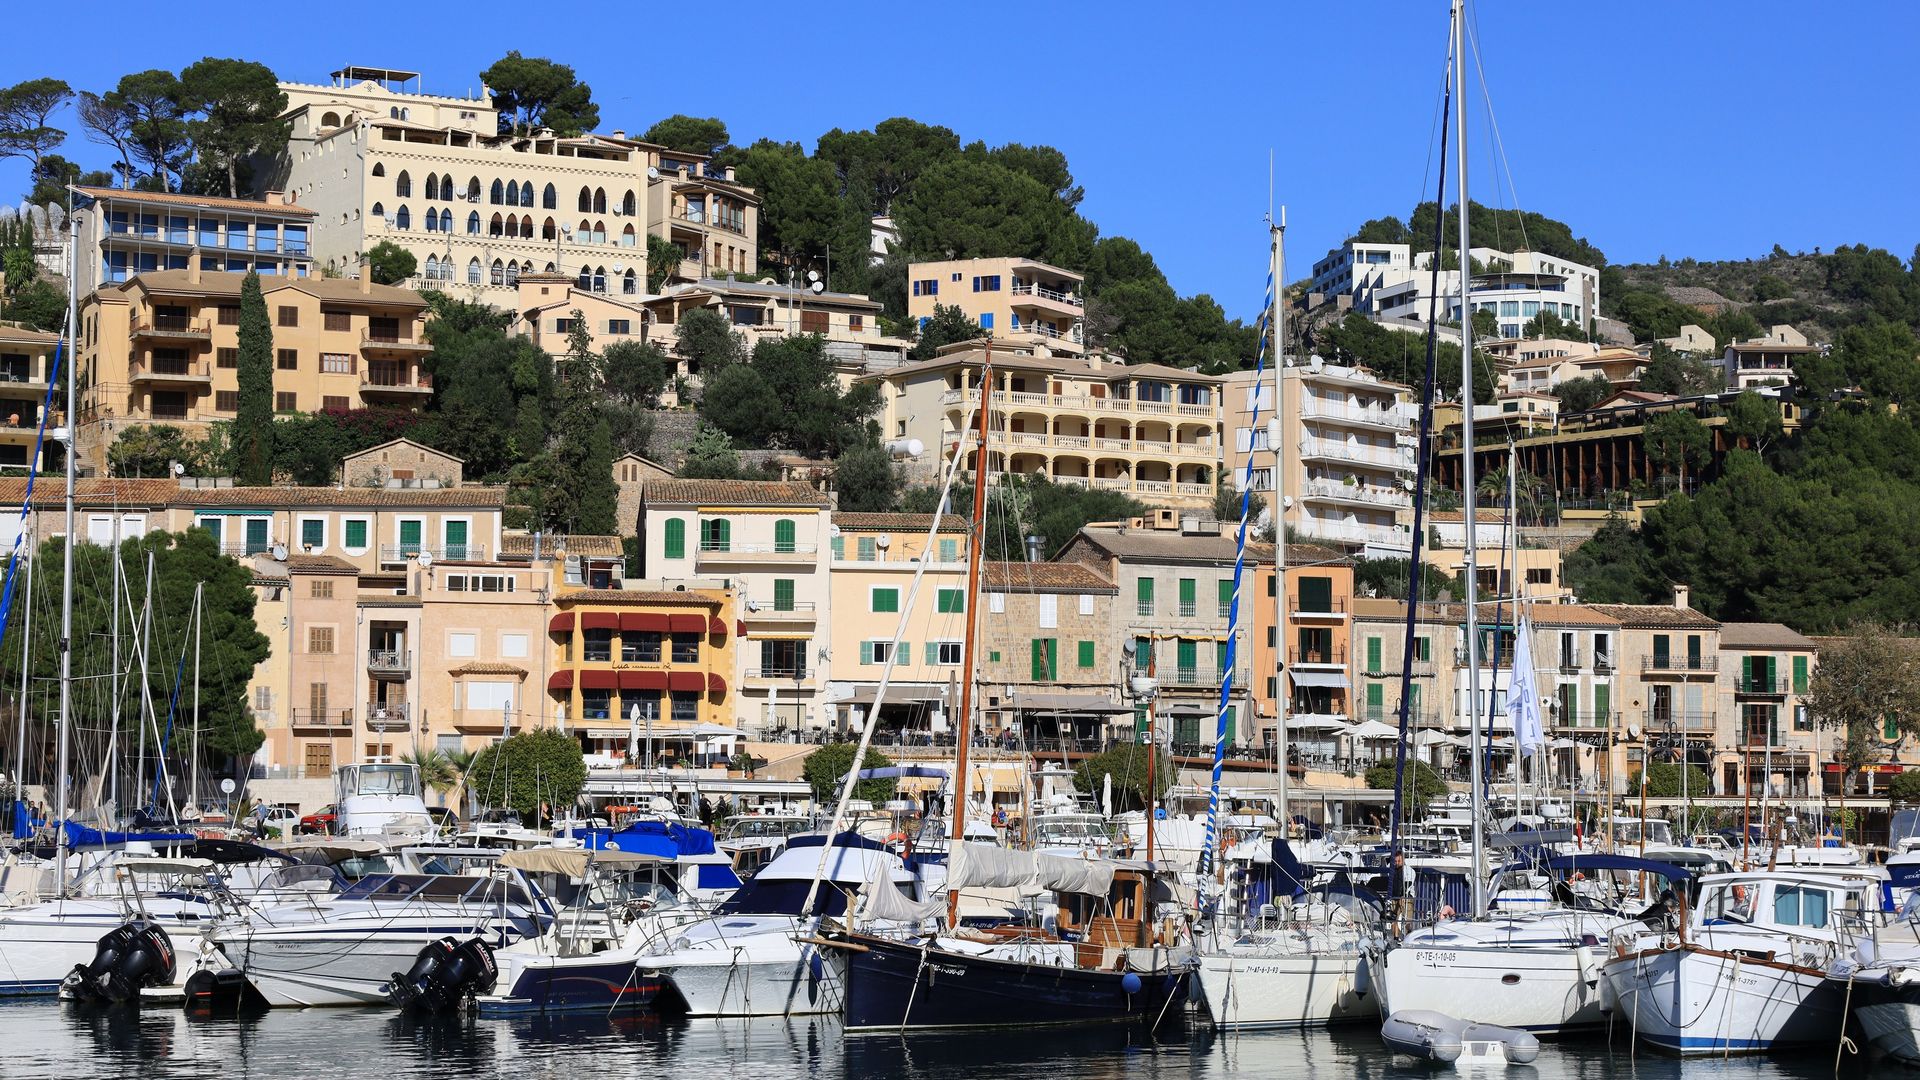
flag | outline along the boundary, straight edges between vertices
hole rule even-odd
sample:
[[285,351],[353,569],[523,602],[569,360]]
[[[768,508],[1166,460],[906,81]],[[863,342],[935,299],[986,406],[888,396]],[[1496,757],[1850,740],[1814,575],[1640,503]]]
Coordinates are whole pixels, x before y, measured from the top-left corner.
[[1521,615],[1516,621],[1516,639],[1506,703],[1518,747],[1523,754],[1530,757],[1545,748],[1532,654],[1530,626],[1525,616]]

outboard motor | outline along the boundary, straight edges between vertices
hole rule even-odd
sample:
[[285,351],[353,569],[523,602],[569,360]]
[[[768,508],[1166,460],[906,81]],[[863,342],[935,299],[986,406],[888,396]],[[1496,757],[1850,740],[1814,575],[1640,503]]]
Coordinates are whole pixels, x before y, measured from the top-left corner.
[[203,968],[189,976],[184,985],[185,1008],[190,1011],[221,1011],[234,1009],[247,1000],[252,988],[240,970],[231,968],[212,970]]
[[492,948],[478,936],[463,942],[451,937],[444,937],[424,946],[408,973],[395,972],[386,989],[389,997],[398,1006],[432,1012],[444,1012],[457,1007],[470,997],[490,992],[497,981],[497,967]]
[[72,1000],[121,1003],[136,998],[142,988],[171,983],[175,976],[175,952],[169,937],[159,925],[140,917],[119,927],[100,938],[94,958],[90,964],[76,966],[62,982],[61,996]]

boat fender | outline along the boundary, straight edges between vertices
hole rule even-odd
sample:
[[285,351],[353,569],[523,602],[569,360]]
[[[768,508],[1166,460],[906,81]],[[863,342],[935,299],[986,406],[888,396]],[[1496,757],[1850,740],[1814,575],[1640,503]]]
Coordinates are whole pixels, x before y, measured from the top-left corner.
[[1127,994],[1132,995],[1140,992],[1143,984],[1139,976],[1132,972],[1126,972],[1121,979],[1121,987]]
[[463,941],[444,936],[423,947],[409,971],[403,974],[396,971],[384,990],[394,1003],[404,1008],[416,1008],[430,1012],[444,1012],[458,1007],[472,997],[492,991],[497,980],[497,966],[491,947],[478,937]]
[[1372,990],[1371,962],[1363,959],[1360,963],[1356,964],[1353,979],[1353,987],[1355,995],[1359,997],[1366,997]]
[[175,954],[170,938],[158,924],[142,918],[130,921],[104,935],[97,944],[95,958],[87,965],[77,965],[61,984],[61,996],[74,1000],[117,1003],[136,998],[143,987],[170,984],[175,976]]
[[220,1010],[233,1008],[245,999],[250,987],[243,972],[234,968],[211,970],[202,968],[189,977],[184,987],[186,1009],[195,1010]]

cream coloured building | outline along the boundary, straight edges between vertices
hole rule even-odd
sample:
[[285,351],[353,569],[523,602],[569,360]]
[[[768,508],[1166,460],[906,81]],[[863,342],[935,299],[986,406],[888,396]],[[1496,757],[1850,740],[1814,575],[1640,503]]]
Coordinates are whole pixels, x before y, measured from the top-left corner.
[[916,327],[932,316],[936,306],[959,307],[991,337],[1017,344],[1040,345],[1068,357],[1084,354],[1084,279],[1080,274],[1027,258],[993,258],[914,263],[908,269],[908,315]]
[[[835,730],[858,732],[869,722],[880,724],[876,736],[883,742],[897,742],[904,733],[918,737],[950,733],[957,720],[960,686],[966,677],[962,662],[967,607],[967,521],[956,514],[945,515],[936,522],[933,515],[834,512],[832,518],[830,579],[832,678],[828,691],[836,714]],[[875,712],[875,693],[890,661],[893,665],[886,696]],[[912,579],[924,561],[927,567],[916,594]]]
[[72,224],[77,231],[80,252],[77,288],[81,297],[102,286],[121,283],[138,274],[197,266],[201,271],[257,272],[264,276],[306,276],[313,271],[308,241],[315,212],[291,203],[282,192],[274,192],[261,199],[240,199],[95,187],[75,187],[76,203]]
[[[992,356],[994,389],[988,451],[993,474],[1044,475],[1054,482],[1121,492],[1151,504],[1205,507],[1215,495],[1221,454],[1221,379],[1160,364],[1127,365],[1097,356],[1079,359],[995,345]],[[975,469],[974,426],[984,352],[979,342],[952,345],[933,358],[871,375],[881,389],[883,438],[919,438],[931,452],[913,465],[927,480],[959,444],[969,446],[964,469]]]
[[520,274],[563,273],[587,291],[637,298],[646,291],[648,234],[670,241],[681,253],[671,279],[691,280],[707,274],[752,274],[756,259],[758,197],[705,159],[612,133],[564,139],[544,130],[525,135],[500,134],[498,114],[484,93],[475,100],[422,94],[417,73],[350,66],[334,72],[328,85],[285,83],[291,132],[285,153],[269,171],[273,185],[316,214],[311,248],[318,262],[350,273],[366,250],[387,240],[415,254],[420,284],[508,308]]
[[[0,469],[24,469],[30,464],[39,438],[38,427],[53,375],[54,355],[61,336],[10,325],[0,325]],[[57,427],[64,408],[64,395],[56,392],[48,427]],[[49,460],[45,455],[51,447],[43,446],[41,465]]]

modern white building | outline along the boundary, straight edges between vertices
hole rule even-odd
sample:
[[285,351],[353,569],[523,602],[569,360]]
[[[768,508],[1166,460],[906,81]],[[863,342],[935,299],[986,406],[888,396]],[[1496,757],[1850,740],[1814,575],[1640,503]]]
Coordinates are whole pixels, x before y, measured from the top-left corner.
[[[1310,289],[1327,301],[1349,296],[1352,309],[1377,318],[1428,320],[1437,305],[1443,319],[1458,321],[1459,271],[1445,269],[1433,274],[1433,252],[1412,253],[1407,244],[1364,244],[1350,241],[1315,264]],[[1597,315],[1599,303],[1599,270],[1545,253],[1519,249],[1509,252],[1477,246],[1468,253],[1481,270],[1472,281],[1475,311],[1491,311],[1500,321],[1501,337],[1519,337],[1526,322],[1544,310],[1581,327]]]
[[1372,312],[1379,291],[1403,285],[1409,280],[1413,267],[1409,244],[1365,243],[1349,240],[1314,263],[1309,291],[1320,296],[1323,302],[1332,302],[1342,296],[1351,297],[1353,309]]

